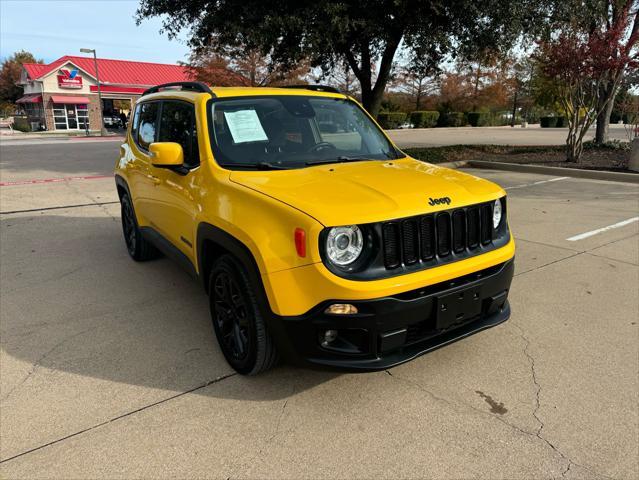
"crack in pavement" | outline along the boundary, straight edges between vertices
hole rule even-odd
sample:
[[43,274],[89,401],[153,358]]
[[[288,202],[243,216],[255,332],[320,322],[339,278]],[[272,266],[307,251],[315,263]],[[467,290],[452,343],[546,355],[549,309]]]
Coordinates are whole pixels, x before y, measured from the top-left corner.
[[465,402],[458,402],[456,404],[445,398],[436,395],[419,383],[392,374],[389,370],[384,370],[387,374],[397,380],[404,382],[425,393],[436,401],[442,402],[458,411],[464,411],[458,408],[458,404],[474,411],[484,417],[488,417],[499,421],[508,427],[524,435],[535,438],[536,437],[535,433],[525,430],[514,424],[509,422],[501,416],[495,415]]
[[5,463],[20,457],[48,447],[88,432],[151,408],[162,404],[217,383],[237,375],[236,371],[222,376],[221,376],[193,388],[176,394],[136,409],[117,416],[105,421],[65,436],[42,445],[38,446],[4,459],[0,459],[0,464]]
[[[233,470],[239,470],[251,465],[259,458],[262,456],[264,451],[279,434],[282,421],[285,415],[285,413],[289,400],[296,392],[296,384],[293,382],[291,392],[287,398],[285,399],[280,411],[273,433],[264,441],[264,445],[260,447],[258,451],[247,461],[241,463]],[[233,471],[232,474],[227,477],[227,480],[236,477],[236,471]]]
[[540,398],[541,390],[541,384],[539,383],[535,366],[535,358],[530,354],[529,349],[531,343],[525,334],[524,329],[512,320],[511,324],[520,331],[520,336],[524,342],[524,347],[523,352],[527,359],[530,365],[532,380],[535,387],[535,404],[532,413],[532,415],[537,422],[538,426],[535,436],[546,444],[564,460],[567,462],[566,468],[562,473],[562,478],[569,472],[572,465],[576,465],[594,475],[605,478],[611,479],[611,477],[595,472],[591,469],[583,465],[576,462],[566,455],[543,435],[543,431],[545,424],[538,415],[541,407],[541,402]]
[[[388,370],[384,370],[386,374],[397,380],[404,382],[425,393],[430,397],[439,402],[444,403],[456,410],[461,411],[458,407],[463,406],[472,410],[485,417],[498,420],[505,425],[515,431],[533,439],[537,439],[541,441],[546,445],[562,459],[567,462],[566,468],[562,472],[562,477],[564,477],[570,469],[572,465],[576,465],[594,475],[612,480],[612,478],[595,472],[589,468],[574,461],[568,457],[541,434],[544,424],[537,415],[540,405],[539,394],[541,390],[541,385],[537,382],[536,373],[532,366],[533,380],[537,388],[535,398],[535,407],[533,412],[533,416],[540,425],[536,432],[529,432],[510,422],[501,416],[492,414],[483,410],[477,408],[465,402],[460,402],[454,403],[447,399],[436,395],[418,383],[393,374]],[[534,364],[534,360],[527,351],[529,343],[520,327],[515,324],[522,332],[521,337],[527,342],[524,351],[528,360]]]
[[7,393],[4,397],[0,399],[0,403],[5,402],[12,394],[26,383],[28,379],[32,377],[38,369],[42,361],[50,355],[61,346],[67,342],[95,328],[93,326],[89,328],[76,333],[62,340],[56,344],[51,348],[43,354],[34,362],[24,378]]

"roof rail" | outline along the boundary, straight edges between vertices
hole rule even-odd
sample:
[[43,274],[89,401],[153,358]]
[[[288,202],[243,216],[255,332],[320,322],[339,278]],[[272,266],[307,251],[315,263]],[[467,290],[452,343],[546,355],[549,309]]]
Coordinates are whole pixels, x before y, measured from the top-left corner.
[[339,93],[343,93],[340,90],[332,86],[315,84],[308,85],[285,85],[278,88],[285,88],[304,89],[322,92]]
[[203,93],[208,93],[215,97],[215,95],[207,85],[201,82],[173,82],[157,85],[148,89],[142,93],[142,96],[149,94],[155,93],[166,88],[176,87],[180,87],[180,90],[185,90]]

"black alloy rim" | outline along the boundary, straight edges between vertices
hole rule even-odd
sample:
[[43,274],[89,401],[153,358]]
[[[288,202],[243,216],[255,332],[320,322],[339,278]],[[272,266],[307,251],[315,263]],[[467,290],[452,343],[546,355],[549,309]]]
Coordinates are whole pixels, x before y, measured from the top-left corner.
[[136,227],[132,209],[128,201],[126,199],[122,204],[122,222],[124,235],[127,246],[129,252],[135,252],[136,242]]
[[250,346],[249,315],[246,300],[235,279],[227,272],[221,272],[215,278],[214,289],[215,320],[223,347],[232,358],[237,361],[243,360],[248,356]]

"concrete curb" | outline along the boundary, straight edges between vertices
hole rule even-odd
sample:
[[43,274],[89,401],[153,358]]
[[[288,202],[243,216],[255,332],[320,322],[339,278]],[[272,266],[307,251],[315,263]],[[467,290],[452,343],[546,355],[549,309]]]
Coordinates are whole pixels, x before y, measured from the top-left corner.
[[464,160],[465,161],[456,161],[433,164],[440,167],[451,168],[462,168],[468,166],[469,166],[469,162]]
[[558,176],[562,176],[600,180],[633,183],[639,184],[639,174],[632,173],[614,172],[581,169],[543,166],[523,164],[515,164],[511,163],[472,160],[465,162],[450,162],[447,164],[439,164],[443,166],[453,165],[447,168],[457,168],[467,166],[477,168],[492,169],[528,173],[534,173]]

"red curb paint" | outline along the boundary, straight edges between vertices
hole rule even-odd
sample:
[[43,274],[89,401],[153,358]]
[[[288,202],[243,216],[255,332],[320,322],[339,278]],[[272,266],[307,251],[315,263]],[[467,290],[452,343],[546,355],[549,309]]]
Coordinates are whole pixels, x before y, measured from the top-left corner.
[[0,182],[0,187],[5,186],[28,185],[38,184],[55,183],[63,182],[68,181],[87,180],[91,180],[108,178],[112,178],[112,175],[96,175],[94,176],[79,176],[58,178],[40,179],[18,181],[4,182]]

